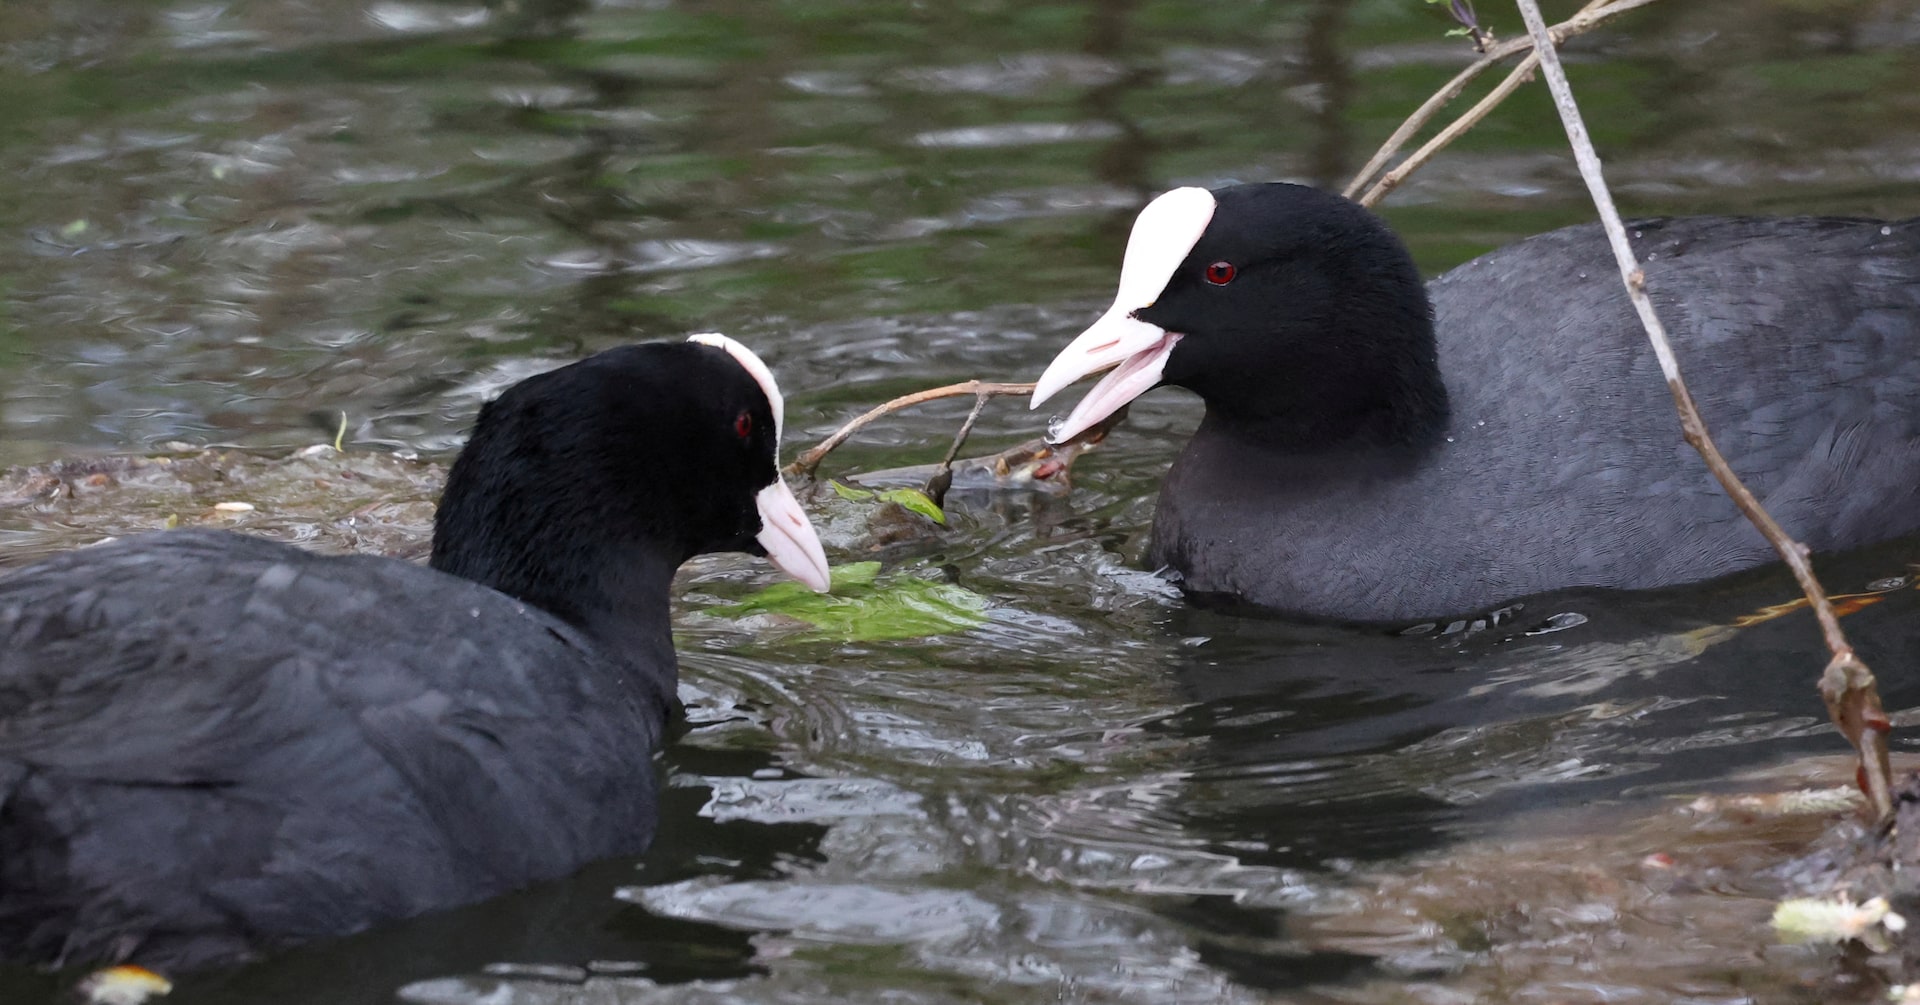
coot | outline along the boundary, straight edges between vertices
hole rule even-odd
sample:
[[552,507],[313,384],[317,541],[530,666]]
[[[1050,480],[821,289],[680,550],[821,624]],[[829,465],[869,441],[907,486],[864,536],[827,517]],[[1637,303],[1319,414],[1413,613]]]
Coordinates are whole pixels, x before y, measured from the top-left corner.
[[261,538],[204,529],[155,532],[71,552],[0,578],[0,958],[70,964],[131,960],[171,971],[237,961],[274,947],[480,899],[648,845],[656,813],[655,751],[676,696],[668,595],[675,568],[692,555],[723,550],[762,554],[813,589],[827,588],[827,564],[814,531],[776,471],[783,399],[762,361],[724,335],[614,349],[520,382],[483,408],[440,500],[429,568],[380,556],[323,556]]
[[[1033,395],[1036,405],[1079,378],[1117,363],[1053,432],[1064,439],[1163,383],[1189,388],[1205,401],[1205,416],[1162,485],[1147,561],[1179,575],[1186,590],[1296,613],[1354,620],[1396,620],[1472,612],[1539,591],[1576,586],[1646,588],[1716,577],[1775,558],[1682,439],[1669,395],[1597,223],[1550,232],[1482,256],[1423,286],[1405,247],[1381,221],[1353,202],[1305,186],[1276,183],[1168,191],[1143,208],[1129,237],[1115,304],[1050,364]],[[1867,545],[1920,527],[1920,220],[1682,218],[1635,221],[1628,228],[1691,388],[1722,452],[1786,529],[1819,551]]]

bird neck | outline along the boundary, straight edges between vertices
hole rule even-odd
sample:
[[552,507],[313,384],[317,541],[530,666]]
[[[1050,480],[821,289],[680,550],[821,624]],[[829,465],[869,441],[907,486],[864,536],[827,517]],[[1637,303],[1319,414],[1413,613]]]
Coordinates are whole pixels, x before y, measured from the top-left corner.
[[1243,370],[1194,387],[1208,405],[1204,427],[1282,452],[1301,454],[1386,448],[1394,450],[1429,447],[1444,435],[1450,412],[1449,397],[1433,355],[1430,334],[1423,345],[1406,346],[1400,354],[1365,360],[1330,352],[1322,359],[1291,359],[1286,368],[1292,379],[1276,380]]
[[536,531],[532,538],[509,543],[496,536],[486,540],[452,539],[437,533],[430,564],[435,569],[466,578],[541,609],[581,629],[612,652],[631,661],[653,659],[672,666],[670,603],[672,579],[683,556],[646,540],[617,543],[566,540]]
[[633,662],[650,661],[651,665],[674,666],[675,658],[671,640],[671,585],[680,561],[657,548],[637,546],[620,549],[608,549],[579,589],[565,603],[572,613],[554,612],[578,626],[615,653]]

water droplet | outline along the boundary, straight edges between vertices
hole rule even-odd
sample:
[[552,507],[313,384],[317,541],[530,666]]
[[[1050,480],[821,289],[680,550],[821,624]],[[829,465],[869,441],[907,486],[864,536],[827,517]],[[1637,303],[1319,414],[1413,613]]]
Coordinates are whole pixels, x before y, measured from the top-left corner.
[[1054,415],[1048,421],[1046,432],[1046,438],[1049,443],[1058,443],[1061,439],[1059,432],[1065,426],[1066,416]]
[[1577,612],[1561,612],[1549,617],[1539,626],[1527,632],[1530,636],[1547,634],[1573,628],[1586,623],[1589,619],[1584,615]]
[[1880,229],[1880,234],[1883,236],[1890,236],[1892,232],[1890,226],[1883,225]]

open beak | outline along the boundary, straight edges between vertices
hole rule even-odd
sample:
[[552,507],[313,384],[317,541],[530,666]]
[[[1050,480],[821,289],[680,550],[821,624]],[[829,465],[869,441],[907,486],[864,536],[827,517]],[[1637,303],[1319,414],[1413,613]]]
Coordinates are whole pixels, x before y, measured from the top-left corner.
[[1169,355],[1182,336],[1133,318],[1123,306],[1117,304],[1056,356],[1035,385],[1030,407],[1035,407],[1077,380],[1110,367],[1114,367],[1070,412],[1064,420],[1048,429],[1047,440],[1060,444],[1104,419],[1159,383]]
[[756,504],[763,528],[756,538],[773,564],[788,575],[817,592],[828,593],[830,586],[829,566],[817,533],[782,477],[756,493]]
[[1034,408],[1071,383],[1109,367],[1116,367],[1077,404],[1065,419],[1049,428],[1047,440],[1061,443],[1106,418],[1159,383],[1169,356],[1182,336],[1138,319],[1132,315],[1156,302],[1176,270],[1207,229],[1218,203],[1210,191],[1188,186],[1161,194],[1141,209],[1128,238],[1116,299],[1106,313],[1058,354],[1037,382],[1029,405]]

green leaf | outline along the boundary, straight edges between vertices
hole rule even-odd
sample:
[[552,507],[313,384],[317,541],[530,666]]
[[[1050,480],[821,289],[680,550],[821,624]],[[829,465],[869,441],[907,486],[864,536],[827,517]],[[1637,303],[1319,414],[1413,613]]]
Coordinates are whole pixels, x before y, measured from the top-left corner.
[[924,492],[917,489],[904,487],[878,493],[879,498],[884,501],[898,504],[904,508],[927,517],[936,523],[944,525],[946,521],[944,511]]
[[862,501],[870,499],[876,495],[873,491],[851,487],[837,480],[830,480],[829,484],[833,491],[842,498],[851,501]]
[[831,568],[832,593],[818,594],[797,583],[785,582],[769,586],[734,604],[713,608],[709,612],[729,619],[758,614],[782,615],[811,625],[816,635],[846,641],[900,640],[952,633],[984,624],[987,599],[959,586],[907,576],[891,577],[885,584],[878,581],[879,562],[862,562]]
[[894,503],[910,511],[923,515],[936,523],[944,525],[946,520],[943,510],[923,491],[907,487],[878,491],[856,488],[831,479],[829,484],[838,496],[849,501],[863,501],[875,499],[882,503]]
[[[861,587],[871,587],[876,581],[880,566],[878,561],[851,563],[830,568],[830,589],[833,593],[838,594]],[[811,596],[819,596],[795,583],[788,583]]]

